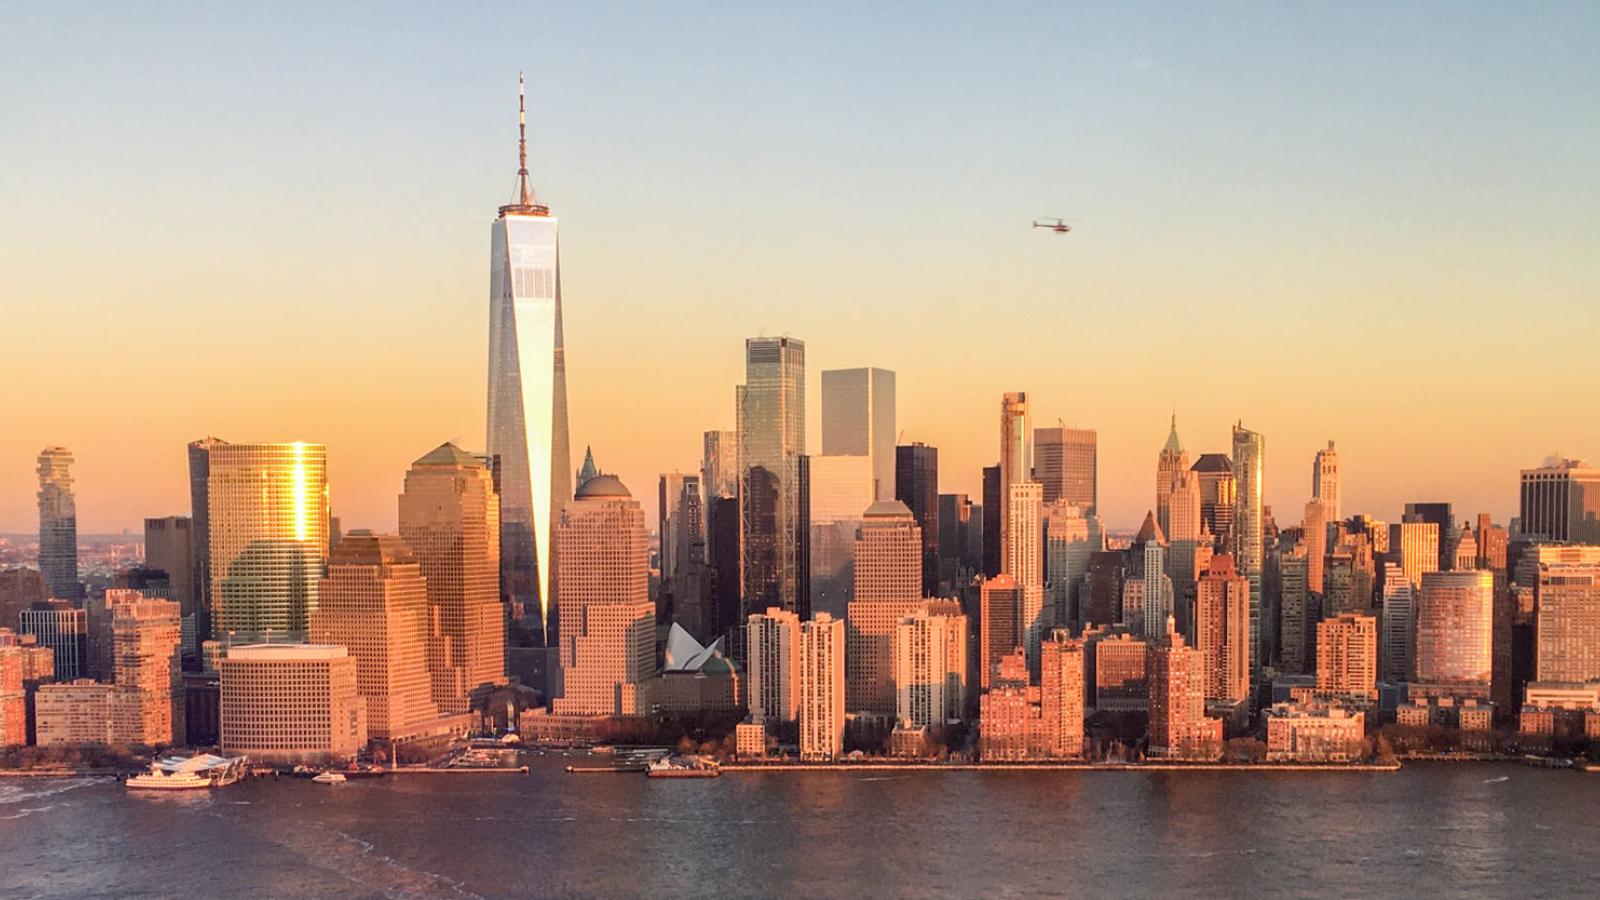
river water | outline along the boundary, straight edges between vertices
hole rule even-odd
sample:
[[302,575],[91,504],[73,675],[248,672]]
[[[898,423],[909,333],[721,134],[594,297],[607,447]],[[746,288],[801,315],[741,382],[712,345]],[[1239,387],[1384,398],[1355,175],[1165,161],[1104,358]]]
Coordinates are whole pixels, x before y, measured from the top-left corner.
[[1012,896],[1594,896],[1600,889],[1600,776],[1499,764],[1411,764],[1398,773],[1122,772],[910,772],[728,773],[719,779],[663,780],[634,775],[566,775],[560,758],[535,757],[530,775],[411,775],[322,786],[301,780],[258,780],[199,795],[131,795],[113,781],[92,779],[0,780],[0,897],[393,897]]

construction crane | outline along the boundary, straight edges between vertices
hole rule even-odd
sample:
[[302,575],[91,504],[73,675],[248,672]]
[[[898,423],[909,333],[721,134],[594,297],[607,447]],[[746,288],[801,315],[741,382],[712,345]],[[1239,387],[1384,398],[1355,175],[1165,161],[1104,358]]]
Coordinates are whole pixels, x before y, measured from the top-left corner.
[[1032,228],[1046,228],[1058,234],[1063,234],[1071,231],[1071,226],[1067,224],[1060,218],[1051,218],[1047,217],[1034,220],[1032,224]]

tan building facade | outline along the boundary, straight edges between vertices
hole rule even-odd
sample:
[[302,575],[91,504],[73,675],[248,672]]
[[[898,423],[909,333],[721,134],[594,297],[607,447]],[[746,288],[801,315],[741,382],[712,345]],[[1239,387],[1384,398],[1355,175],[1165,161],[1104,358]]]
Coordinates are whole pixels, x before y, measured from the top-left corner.
[[110,620],[108,653],[111,683],[82,679],[63,684],[41,686],[35,698],[35,721],[38,743],[164,746],[182,742],[184,737],[181,680],[181,611],[178,602],[144,597],[136,591],[112,591],[104,613]]
[[990,685],[980,697],[979,738],[979,758],[985,762],[1024,761],[1031,758],[1043,731],[1039,686],[1030,684],[1025,656],[1020,647],[1003,656],[996,666]]
[[39,746],[66,745],[116,745],[115,722],[117,718],[117,691],[115,686],[86,679],[78,679],[71,682],[41,685],[35,696],[36,742]]
[[1144,710],[1148,708],[1149,688],[1147,671],[1148,661],[1148,645],[1143,638],[1127,631],[1085,637],[1092,663],[1092,675],[1094,687],[1093,702],[1096,710],[1113,711]]
[[1085,658],[1084,643],[1071,638],[1066,629],[1058,629],[1050,638],[1041,643],[1040,695],[1043,756],[1059,759],[1078,759],[1085,754]]
[[1205,656],[1200,650],[1186,645],[1181,635],[1169,630],[1163,638],[1150,646],[1148,667],[1149,683],[1149,730],[1148,753],[1152,758],[1183,759],[1213,759],[1221,755],[1222,721],[1205,716]]
[[399,537],[358,530],[345,535],[329,556],[328,574],[320,581],[318,607],[310,617],[310,640],[315,643],[345,646],[356,659],[358,691],[365,700],[368,736],[373,739],[396,741],[417,735],[439,718],[438,708],[433,704],[428,650],[430,623],[427,585],[415,556]]
[[1363,751],[1365,728],[1363,712],[1346,709],[1338,705],[1320,704],[1309,705],[1282,703],[1269,708],[1264,715],[1267,728],[1267,757],[1268,761],[1299,762],[1349,762],[1359,759]]
[[232,647],[219,662],[221,747],[226,755],[247,755],[258,762],[311,764],[352,757],[367,744],[365,701],[358,691],[357,663],[345,647],[313,644],[258,644]]
[[1378,620],[1373,616],[1354,613],[1342,613],[1317,624],[1317,689],[1320,694],[1376,701],[1378,694],[1376,685],[1378,669]]
[[1020,627],[1021,592],[1015,579],[1007,573],[982,581],[980,589],[979,642],[979,686],[986,691],[993,683],[1000,660],[1022,645],[1023,637]]
[[32,743],[33,700],[37,687],[52,680],[54,653],[50,648],[40,645],[33,635],[18,635],[10,628],[0,628],[0,747],[19,746]]
[[1578,682],[1600,680],[1600,547],[1564,548],[1570,561],[1555,559],[1538,559],[1535,589],[1536,629],[1535,663],[1537,681]]
[[483,461],[447,443],[415,461],[405,477],[404,493],[399,498],[399,533],[416,559],[426,584],[429,613],[429,665],[432,702],[443,715],[466,713],[473,698],[505,680],[505,609],[500,599],[500,506],[492,475]]
[[1248,580],[1236,570],[1231,555],[1218,553],[1212,560],[1208,570],[1198,579],[1195,612],[1195,647],[1204,657],[1205,698],[1235,702],[1248,698],[1250,665],[1249,620],[1250,585]]
[[900,728],[940,727],[964,717],[968,697],[967,648],[968,622],[955,601],[926,601],[902,618],[895,628],[893,656],[896,725]]
[[1391,551],[1400,553],[1402,573],[1414,587],[1421,588],[1423,574],[1438,570],[1440,534],[1437,523],[1416,521],[1389,525],[1389,544]]
[[112,619],[112,666],[117,698],[113,736],[117,743],[164,745],[184,742],[182,679],[182,606],[176,601],[125,595],[109,607]]
[[553,710],[556,715],[637,716],[651,713],[651,688],[656,680],[655,641],[655,608],[649,596],[649,556],[643,509],[617,478],[601,474],[584,483],[573,500],[560,510],[555,534],[560,625],[560,658],[564,693],[554,701]]
[[874,502],[867,510],[855,540],[855,593],[847,608],[846,702],[848,710],[889,719],[896,715],[896,696],[893,659],[896,629],[902,619],[922,604],[922,533],[908,508],[898,500]]

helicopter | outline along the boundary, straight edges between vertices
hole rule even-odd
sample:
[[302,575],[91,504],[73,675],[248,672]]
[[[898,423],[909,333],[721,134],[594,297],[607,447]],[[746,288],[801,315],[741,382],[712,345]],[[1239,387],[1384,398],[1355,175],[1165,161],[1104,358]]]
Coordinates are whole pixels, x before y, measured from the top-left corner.
[[1051,218],[1047,217],[1034,220],[1032,224],[1033,228],[1044,228],[1049,229],[1056,233],[1061,234],[1067,233],[1071,231],[1071,226],[1067,224],[1060,218]]

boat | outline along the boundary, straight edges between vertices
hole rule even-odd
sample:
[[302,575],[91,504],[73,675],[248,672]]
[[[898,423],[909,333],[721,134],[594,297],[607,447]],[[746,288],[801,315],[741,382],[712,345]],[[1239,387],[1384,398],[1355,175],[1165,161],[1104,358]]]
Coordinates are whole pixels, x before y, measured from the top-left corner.
[[128,789],[181,790],[228,786],[245,777],[248,771],[248,760],[245,756],[228,758],[207,754],[199,754],[191,757],[171,756],[153,760],[148,772],[130,777],[125,784]]
[[347,780],[345,775],[338,772],[330,771],[325,771],[312,778],[313,783],[332,785],[344,784]]
[[185,790],[207,790],[213,785],[210,778],[190,772],[174,772],[169,774],[166,770],[153,765],[150,771],[129,777],[124,784],[128,790],[158,790],[162,791]]
[[664,757],[650,763],[646,771],[647,777],[656,778],[715,778],[721,775],[720,768],[715,761],[701,756],[688,756],[686,757]]

